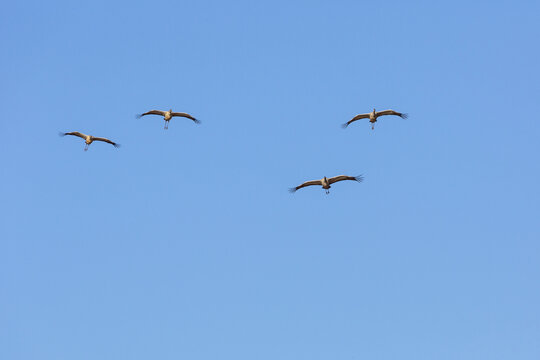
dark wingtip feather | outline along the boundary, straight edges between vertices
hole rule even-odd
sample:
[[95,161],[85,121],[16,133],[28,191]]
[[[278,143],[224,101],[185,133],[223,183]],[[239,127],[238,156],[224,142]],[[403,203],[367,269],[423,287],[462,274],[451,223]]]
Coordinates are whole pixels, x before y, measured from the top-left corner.
[[62,137],[67,135],[67,133],[62,132],[58,132],[58,135]]
[[116,148],[122,147],[121,146],[121,144],[115,143],[112,145]]
[[347,121],[346,123],[344,123],[340,126],[344,129],[347,128],[349,124]]
[[201,121],[195,118],[191,119],[195,122],[193,123],[200,124],[201,124]]
[[295,193],[297,190],[297,188],[295,187],[291,187],[293,188],[289,188],[288,191],[291,193]]
[[364,179],[363,175],[359,175],[355,177],[355,180],[358,182],[362,182]]
[[406,113],[402,113],[400,116],[401,118],[406,119],[408,118],[408,114]]

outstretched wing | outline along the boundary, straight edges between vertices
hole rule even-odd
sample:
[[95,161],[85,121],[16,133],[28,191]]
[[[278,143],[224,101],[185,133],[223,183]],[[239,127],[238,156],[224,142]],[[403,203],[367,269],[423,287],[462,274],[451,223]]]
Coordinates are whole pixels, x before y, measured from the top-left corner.
[[321,185],[322,187],[322,181],[320,180],[311,180],[313,181],[308,181],[296,187],[292,188],[289,189],[290,192],[295,192],[300,189],[304,187],[315,185]]
[[358,182],[362,182],[363,180],[363,176],[361,175],[353,177],[353,176],[352,176],[341,175],[337,176],[330,178],[327,179],[330,185],[336,182],[347,180],[353,180]]
[[79,137],[85,139],[87,138],[87,135],[84,134],[79,132],[69,132],[67,133],[60,133],[61,137],[62,136],[70,135]]
[[189,114],[181,112],[173,112],[172,111],[171,116],[176,117],[184,117],[190,119],[196,123],[200,123],[201,122]]
[[360,119],[369,118],[370,114],[368,113],[364,114],[361,114],[357,115],[349,121],[348,122],[343,124],[342,127],[345,128],[353,122],[358,120]]
[[146,115],[159,115],[164,116],[165,114],[165,112],[160,110],[151,110],[147,112],[136,116],[139,118]]
[[408,115],[404,113],[400,113],[393,110],[384,110],[386,111],[381,111],[376,113],[377,118],[378,116],[393,115],[398,116],[405,119],[409,116]]
[[106,138],[98,137],[94,137],[93,140],[96,141],[100,141],[105,142],[111,144],[116,148],[120,147],[120,144],[118,144]]

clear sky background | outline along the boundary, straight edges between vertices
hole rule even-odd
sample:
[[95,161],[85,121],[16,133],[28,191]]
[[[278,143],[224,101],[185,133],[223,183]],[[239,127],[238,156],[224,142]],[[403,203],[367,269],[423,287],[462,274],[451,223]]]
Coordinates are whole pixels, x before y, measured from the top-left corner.
[[[385,1],[256,1],[124,2],[4,1],[0,15],[1,190],[0,226],[0,359],[71,359],[263,359],[535,359],[540,359],[540,121],[538,113],[540,94],[540,5],[537,1],[425,2]],[[329,196],[314,186],[290,195],[287,189],[304,181],[340,174],[365,175],[364,183],[345,182],[334,185]],[[372,131],[366,119],[343,130],[340,125],[359,113],[375,108],[409,112],[409,119],[383,117]],[[173,119],[167,132],[160,117],[134,118],[138,112],[170,108],[191,113],[202,121],[200,127],[185,119]],[[107,137],[122,144],[121,149],[95,142],[86,153],[82,139],[57,136],[58,132],[76,131]]]

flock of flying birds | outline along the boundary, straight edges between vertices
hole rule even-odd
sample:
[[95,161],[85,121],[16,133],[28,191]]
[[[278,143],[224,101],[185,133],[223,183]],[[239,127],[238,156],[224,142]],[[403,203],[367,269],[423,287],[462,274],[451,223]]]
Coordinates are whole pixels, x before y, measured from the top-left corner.
[[[317,185],[326,190],[326,194],[328,194],[332,184],[340,181],[351,180],[359,182],[363,181],[362,175],[356,176],[339,175],[334,177],[328,178],[325,175],[324,179],[307,181],[300,185],[289,189],[291,193],[305,187]],[[374,108],[373,111],[369,113],[361,114],[357,115],[341,126],[345,128],[355,121],[362,119],[368,119],[374,130],[374,125],[379,117],[389,115],[398,116],[405,119],[407,118],[407,114],[397,112],[393,110],[386,110],[377,112]],[[183,117],[192,120],[194,123],[199,124],[199,120],[189,114],[181,112],[173,112],[171,108],[169,111],[151,110],[145,113],[137,115],[138,118],[148,115],[156,115],[163,116],[165,122],[164,129],[168,129],[168,122],[174,117]],[[117,148],[121,145],[106,138],[87,135],[76,131],[74,132],[60,133],[61,136],[71,135],[79,137],[85,140],[85,146],[84,151],[87,151],[90,144],[95,141],[100,141],[108,143]]]

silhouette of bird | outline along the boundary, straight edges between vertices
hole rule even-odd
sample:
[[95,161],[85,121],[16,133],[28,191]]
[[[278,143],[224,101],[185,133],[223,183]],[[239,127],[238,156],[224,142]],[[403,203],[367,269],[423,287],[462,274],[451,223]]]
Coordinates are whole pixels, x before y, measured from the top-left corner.
[[376,112],[375,108],[371,113],[360,114],[356,116],[346,123],[342,125],[345,128],[353,122],[358,120],[360,119],[369,118],[369,120],[372,124],[372,129],[374,129],[374,123],[377,122],[377,118],[381,116],[392,115],[398,116],[405,119],[409,116],[408,115],[404,113],[400,113],[393,110],[386,110],[377,112]]
[[168,122],[174,117],[184,117],[189,119],[193,121],[198,124],[201,122],[189,114],[181,112],[173,112],[171,108],[170,110],[166,111],[156,110],[151,110],[145,113],[136,116],[140,118],[147,115],[159,115],[164,117],[165,123],[164,129],[168,129]]
[[85,146],[84,151],[87,151],[90,144],[95,141],[100,141],[105,142],[111,144],[116,148],[117,148],[121,145],[106,138],[98,137],[96,137],[78,132],[69,132],[67,133],[61,133],[58,135],[63,136],[70,135],[79,137],[85,140]]
[[331,188],[331,184],[341,181],[348,180],[353,180],[359,182],[363,182],[363,176],[361,175],[353,177],[353,176],[340,175],[330,178],[324,178],[320,180],[316,180],[308,181],[294,188],[290,188],[289,191],[293,193],[300,189],[304,187],[315,185],[319,185],[326,190],[326,194],[329,194],[329,189]]

